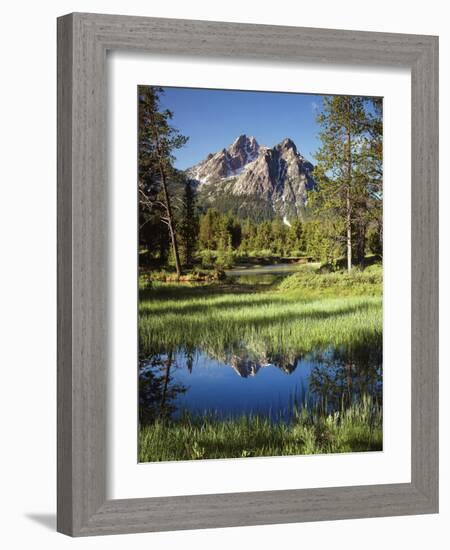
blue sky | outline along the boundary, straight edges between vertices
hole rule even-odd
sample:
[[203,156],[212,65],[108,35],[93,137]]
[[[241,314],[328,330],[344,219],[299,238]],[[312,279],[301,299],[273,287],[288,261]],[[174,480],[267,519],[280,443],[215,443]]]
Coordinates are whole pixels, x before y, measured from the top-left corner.
[[322,99],[320,95],[262,92],[174,88],[165,87],[165,93],[161,97],[161,107],[171,109],[174,113],[173,124],[184,135],[189,136],[189,141],[184,147],[176,152],[175,166],[180,169],[185,169],[204,159],[208,154],[226,147],[242,134],[255,137],[260,145],[271,147],[288,137],[295,142],[299,151],[307,160],[314,161],[313,156],[320,144],[318,138],[319,127],[315,121],[316,112],[321,105]]

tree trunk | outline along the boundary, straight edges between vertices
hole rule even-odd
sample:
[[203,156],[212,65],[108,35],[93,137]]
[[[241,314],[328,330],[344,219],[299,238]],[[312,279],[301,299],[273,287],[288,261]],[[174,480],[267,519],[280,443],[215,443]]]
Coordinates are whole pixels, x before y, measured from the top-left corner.
[[172,365],[172,352],[169,352],[168,357],[165,363],[166,368],[165,373],[165,377],[163,390],[161,402],[160,407],[160,417],[165,419],[166,413],[165,409],[167,394],[168,387],[170,376],[170,369]]
[[178,278],[182,273],[179,255],[173,218],[170,199],[167,186],[167,180],[166,171],[164,166],[163,157],[160,144],[158,129],[156,125],[156,121],[153,113],[149,116],[151,116],[152,127],[156,151],[158,158],[158,163],[161,179],[167,216],[167,223],[171,240],[177,275]]
[[348,109],[347,113],[348,117],[347,122],[347,174],[346,197],[346,230],[347,252],[347,268],[350,273],[352,267],[352,246],[351,207],[351,195],[350,197],[352,178],[352,161],[351,138],[351,125],[350,100],[347,98],[347,105]]
[[[357,260],[359,265],[364,269],[365,263],[366,239],[367,229],[367,225],[364,221],[360,221],[358,229],[358,233],[357,238],[358,238],[357,249]],[[365,208],[368,208],[367,204]]]
[[178,278],[182,274],[178,248],[175,230],[171,208],[170,198],[168,192],[165,172],[163,164],[161,160],[159,162],[162,184],[166,206],[168,222],[168,226],[171,240],[175,263],[176,270]]
[[350,189],[350,185],[347,185],[346,192],[346,231],[347,237],[346,235],[347,247],[347,268],[350,273],[352,266],[352,245],[351,222],[351,210]]

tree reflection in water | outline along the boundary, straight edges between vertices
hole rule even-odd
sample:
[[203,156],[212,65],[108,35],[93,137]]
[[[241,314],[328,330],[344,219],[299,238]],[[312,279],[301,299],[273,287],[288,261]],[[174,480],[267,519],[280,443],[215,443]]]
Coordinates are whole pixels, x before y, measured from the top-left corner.
[[311,372],[309,383],[309,392],[313,402],[328,411],[340,410],[358,401],[365,395],[370,395],[374,403],[382,405],[382,346],[371,347],[363,346],[355,346],[351,348],[337,348],[312,354],[317,363]]
[[[187,392],[187,387],[175,382],[173,375],[175,369],[179,368],[174,361],[172,350],[166,356],[158,355],[154,355],[140,362],[139,369],[139,420],[141,424],[147,424],[159,419],[169,419],[176,409],[174,401],[178,395]],[[187,363],[188,368],[192,369],[192,361]]]

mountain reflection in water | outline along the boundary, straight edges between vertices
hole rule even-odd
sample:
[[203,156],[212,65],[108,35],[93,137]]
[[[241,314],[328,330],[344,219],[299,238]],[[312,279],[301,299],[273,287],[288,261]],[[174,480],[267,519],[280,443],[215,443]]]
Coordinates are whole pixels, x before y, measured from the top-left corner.
[[192,416],[210,414],[222,418],[235,417],[244,414],[260,415],[275,421],[289,421],[294,407],[300,408],[306,404],[321,407],[330,412],[346,407],[368,393],[380,404],[382,397],[382,355],[381,348],[356,347],[352,349],[329,349],[303,355],[250,351],[246,346],[228,350],[218,355],[195,349],[154,354],[141,360],[139,364],[139,421],[144,424],[165,418],[177,419],[187,412]]

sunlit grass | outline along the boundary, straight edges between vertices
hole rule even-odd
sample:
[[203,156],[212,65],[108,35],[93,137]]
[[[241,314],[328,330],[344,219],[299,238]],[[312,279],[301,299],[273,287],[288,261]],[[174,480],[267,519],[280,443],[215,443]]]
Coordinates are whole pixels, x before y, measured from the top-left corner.
[[148,290],[141,291],[139,311],[139,334],[141,354],[196,347],[220,354],[227,347],[243,344],[264,346],[268,349],[284,352],[294,351],[300,353],[323,347],[349,346],[356,344],[374,345],[382,341],[382,314],[381,275],[376,272],[348,274],[320,274],[304,272],[295,274],[285,279],[275,288],[254,287],[247,285],[208,284],[195,286],[179,285],[160,285]]

